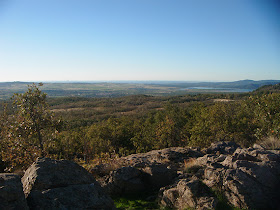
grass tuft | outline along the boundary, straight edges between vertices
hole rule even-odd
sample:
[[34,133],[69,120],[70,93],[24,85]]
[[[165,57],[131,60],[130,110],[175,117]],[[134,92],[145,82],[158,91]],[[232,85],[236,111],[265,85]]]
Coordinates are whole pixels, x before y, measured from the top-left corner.
[[256,143],[260,145],[263,147],[268,150],[280,150],[280,139],[274,136],[269,136],[264,138],[260,141]]
[[187,174],[188,173],[194,174],[198,172],[198,170],[202,168],[202,166],[198,165],[196,160],[195,158],[191,158],[187,160],[184,160],[184,170]]
[[158,204],[156,198],[157,198],[156,193],[150,194],[144,193],[142,194],[134,195],[130,195],[119,197],[117,197],[113,198],[116,208],[122,210],[126,209],[130,210],[139,209],[162,209]]

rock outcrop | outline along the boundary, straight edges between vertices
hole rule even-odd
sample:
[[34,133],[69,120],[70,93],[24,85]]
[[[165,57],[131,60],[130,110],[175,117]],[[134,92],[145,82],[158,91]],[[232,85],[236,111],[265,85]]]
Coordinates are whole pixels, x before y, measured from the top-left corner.
[[119,161],[126,165],[142,168],[156,164],[160,164],[171,165],[173,166],[191,157],[194,158],[199,157],[203,155],[199,150],[198,148],[190,148],[174,147],[170,147],[172,148],[168,148],[160,150],[155,150],[145,153],[133,154],[126,157],[120,159]]
[[147,183],[145,180],[147,179],[147,174],[144,173],[140,170],[136,168],[132,167],[123,167],[111,172],[108,179],[105,184],[104,187],[109,194],[114,195],[127,195],[136,194],[144,191],[148,188]]
[[280,194],[280,157],[277,151],[260,150],[251,148],[242,149],[238,147],[233,154],[228,156],[222,162],[215,161],[215,156],[211,162],[205,165],[204,182],[210,187],[223,191],[229,203],[234,206],[239,208],[260,209],[276,209],[280,204],[277,198]]
[[[121,158],[114,162],[97,166],[90,173],[80,166],[70,161],[64,160],[57,161],[46,158],[40,158],[26,171],[22,179],[23,189],[17,175],[11,174],[0,174],[0,209],[47,209],[114,209],[113,200],[106,194],[117,196],[146,193],[151,198],[155,199],[155,193],[151,196],[150,192],[158,192],[158,201],[160,205],[174,209],[184,209],[188,208],[201,209],[210,209],[221,208],[221,205],[243,209],[279,209],[280,203],[280,150],[267,150],[257,144],[252,148],[243,148],[232,142],[215,142],[207,149],[191,148],[173,148],[151,151],[147,153],[136,154]],[[100,185],[91,174],[98,176],[104,189]]]
[[224,141],[220,141],[222,142],[215,142],[211,144],[211,146],[203,150],[207,154],[225,154],[223,155],[233,154],[237,148],[240,148],[240,146],[234,142]]
[[151,165],[146,167],[142,169],[142,171],[148,174],[148,183],[149,189],[158,189],[173,183],[171,182],[177,177],[177,173],[176,168],[171,168],[173,167],[163,164],[153,164]]
[[170,186],[165,187],[160,190],[159,195],[160,204],[166,207],[180,209],[190,208],[201,209],[215,209],[218,202],[218,200],[207,186],[200,181],[199,179],[195,178],[189,179],[181,179],[176,183]]
[[23,189],[30,209],[114,209],[114,204],[112,200],[103,190],[90,173],[87,172],[84,168],[73,162],[65,160],[52,160],[48,158],[40,158],[29,167],[22,178]]
[[168,166],[173,168],[177,166],[178,164],[191,157],[199,157],[204,155],[196,148],[189,148],[175,147],[171,147],[173,148],[168,148],[160,150],[153,150],[146,153],[142,153],[134,154],[124,157],[117,159],[117,161],[104,164],[97,165],[91,169],[91,173],[96,176],[104,176],[108,175],[111,171],[119,168],[128,166],[138,168],[142,168],[149,167],[153,165],[163,165]]
[[[278,209],[280,204],[279,200],[280,192],[280,158],[279,151],[270,151],[262,149],[250,148],[242,148],[234,144],[226,142],[219,142],[211,145],[211,147],[205,150],[206,154],[202,157],[195,159],[196,165],[202,168],[190,178],[190,174],[184,173],[182,177],[178,177],[177,184],[162,188],[159,195],[161,204],[168,207],[183,209],[188,207],[202,209],[214,208],[217,203],[217,199],[212,195],[208,195],[203,192],[200,194],[193,193],[189,188],[190,183],[199,181],[205,184],[211,191],[217,194],[223,194],[226,203],[232,206],[243,209]],[[203,199],[203,205],[199,203],[201,196]],[[181,190],[183,185],[185,190]],[[188,200],[186,195],[189,195]]]
[[145,153],[129,155],[118,160],[120,167],[106,174],[102,169],[105,165],[95,167],[93,173],[98,174],[102,174],[102,177],[107,177],[102,185],[108,190],[111,195],[121,195],[133,193],[140,193],[149,190],[155,190],[160,188],[158,198],[160,204],[169,208],[182,209],[186,208],[207,209],[212,209],[221,203],[227,203],[227,205],[243,209],[277,209],[280,204],[278,197],[280,196],[280,151],[274,150],[266,150],[262,147],[255,144],[253,148],[242,148],[237,144],[233,142],[215,142],[209,147],[201,150],[198,148],[169,148],[161,150],[156,150]]
[[20,178],[18,175],[14,174],[2,173],[4,174],[0,174],[0,209],[10,210],[15,209],[20,209],[25,210],[29,209],[24,195],[22,186]]
[[91,169],[91,173],[95,176],[99,177],[98,181],[100,181],[101,185],[105,188],[110,195],[121,195],[142,193],[146,191],[157,190],[161,187],[171,184],[178,175],[177,170],[184,162],[184,160],[195,157],[199,157],[203,155],[198,148],[191,148],[173,147],[160,150],[155,150],[145,153],[134,154],[118,159],[117,162],[104,164],[99,165]]

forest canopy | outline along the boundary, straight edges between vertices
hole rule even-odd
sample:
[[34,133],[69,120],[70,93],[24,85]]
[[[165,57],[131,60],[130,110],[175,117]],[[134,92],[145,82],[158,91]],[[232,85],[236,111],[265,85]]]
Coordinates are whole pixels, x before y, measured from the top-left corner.
[[88,161],[98,157],[111,156],[119,156],[176,146],[194,146],[205,147],[216,141],[233,141],[244,146],[250,146],[267,138],[273,138],[279,141],[280,129],[280,93],[275,91],[256,91],[250,94],[206,94],[171,96],[156,96],[138,95],[115,98],[80,98],[76,97],[56,98],[49,98],[34,84],[29,86],[27,92],[20,94],[15,94],[11,101],[5,101],[1,103],[0,136],[1,158],[5,163],[10,171],[26,167],[38,157],[42,155],[60,159],[61,158],[75,160],[81,159]]

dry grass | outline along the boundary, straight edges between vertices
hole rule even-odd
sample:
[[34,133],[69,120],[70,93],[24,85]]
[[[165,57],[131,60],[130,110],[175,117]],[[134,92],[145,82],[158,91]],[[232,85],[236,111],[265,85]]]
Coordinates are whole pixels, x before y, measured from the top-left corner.
[[106,163],[106,164],[103,165],[103,170],[104,174],[108,174],[112,171],[116,170],[116,169],[128,166],[129,165],[125,163],[119,159],[115,159],[111,161]]
[[266,149],[271,150],[279,150],[280,148],[280,139],[274,136],[270,136],[266,137],[256,143],[260,145]]
[[195,174],[198,170],[202,168],[197,162],[195,158],[191,158],[187,160],[184,160],[184,171],[188,173]]
[[184,160],[184,167],[185,169],[195,166],[193,165],[197,165],[197,162],[195,158],[189,158],[188,160]]
[[84,161],[78,161],[79,164],[91,173],[97,178],[101,176],[104,176],[109,174],[110,172],[122,167],[128,166],[129,164],[122,161],[122,159],[117,156],[113,156],[113,157],[106,154],[105,154],[101,156],[103,157],[99,157],[89,161],[90,162],[85,163]]

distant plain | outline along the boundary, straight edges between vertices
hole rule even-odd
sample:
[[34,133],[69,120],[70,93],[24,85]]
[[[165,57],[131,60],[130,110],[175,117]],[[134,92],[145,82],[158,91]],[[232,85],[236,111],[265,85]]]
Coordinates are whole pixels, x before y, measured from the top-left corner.
[[[247,80],[240,80],[242,81],[228,82],[188,82],[180,81],[182,82],[174,81],[133,81],[111,82],[45,82],[41,88],[43,92],[47,93],[49,97],[117,97],[129,95],[138,95],[140,94],[158,96],[179,95],[188,94],[211,93],[235,93],[250,92],[258,88],[263,85],[276,84],[280,82],[280,80],[263,80],[259,81]],[[0,85],[0,100],[8,99],[15,93],[24,93],[27,89],[28,85],[32,84],[32,82],[2,82]]]

